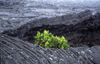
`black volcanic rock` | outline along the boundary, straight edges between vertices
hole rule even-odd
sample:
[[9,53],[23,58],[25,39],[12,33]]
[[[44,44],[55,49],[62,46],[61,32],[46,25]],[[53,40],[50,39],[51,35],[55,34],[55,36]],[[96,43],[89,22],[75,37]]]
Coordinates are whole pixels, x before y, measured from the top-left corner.
[[78,23],[80,23],[89,19],[91,19],[92,15],[91,11],[90,10],[86,10],[82,12],[81,12],[78,14],[72,14],[60,16],[58,16],[51,18],[43,18],[34,20],[27,23],[23,25],[22,26],[12,30],[7,30],[7,31],[6,35],[7,33],[13,36],[16,36],[23,37],[26,32],[33,28],[38,27],[42,27],[44,25],[52,25],[50,26],[55,25],[62,24],[67,26],[74,25]]
[[20,4],[23,0],[1,0],[1,2],[5,5],[11,5],[18,4],[16,5]]
[[[86,9],[92,9],[88,7],[87,8],[84,7],[82,8],[81,7],[79,8],[77,7],[77,9],[75,7],[73,7],[75,9],[72,11],[71,8],[68,8],[68,6],[66,5],[65,6],[57,6],[52,4],[39,3],[40,2],[30,1],[30,2],[27,2],[30,3],[31,5],[29,5],[21,0],[2,0],[2,1],[0,1],[0,62],[1,64],[99,64],[100,63],[100,56],[99,53],[100,53],[100,13],[94,14],[92,15],[92,12],[90,10],[85,10]],[[68,40],[68,42],[70,44],[71,47],[68,50],[63,50],[63,49],[49,49],[49,48],[43,48],[35,44],[34,44],[34,39],[33,36],[35,36],[37,32],[37,31],[43,32],[43,30],[48,30],[51,32],[55,35],[59,36],[59,37],[64,36]],[[84,9],[85,11],[81,12],[79,14],[74,14],[78,12],[78,9],[81,11]],[[67,14],[67,12],[73,13],[73,14],[70,14],[69,13]],[[99,12],[99,7],[98,8],[94,8],[94,9],[98,9]],[[63,10],[60,10],[60,8],[63,8]],[[76,10],[77,12],[74,11]],[[24,7],[25,5],[26,7]],[[45,9],[43,9],[44,7]],[[5,36],[4,34],[6,34]],[[16,39],[15,37],[17,37]],[[27,41],[29,41],[28,43]],[[65,8],[68,8],[68,9]],[[75,13],[72,12],[75,12]],[[68,4],[70,6],[69,4]]]
[[20,39],[10,37],[10,36],[0,34],[0,46],[1,52],[0,50],[1,56],[0,55],[1,63],[2,64],[20,64],[18,63],[25,64],[76,64],[74,63],[79,64],[99,64],[100,62],[100,54],[99,56],[100,50],[100,46],[95,46],[91,48],[86,47],[85,49],[85,47],[73,48],[70,47],[68,50],[59,49],[55,49],[43,48],[35,44],[32,44],[28,42],[19,40]]
[[65,36],[69,43],[72,47],[81,46],[88,45],[90,47],[100,45],[99,40],[100,42],[100,35],[99,37],[100,33],[99,35],[100,29],[99,31],[100,27],[100,14],[98,13],[94,15],[93,16],[90,10],[85,10],[87,11],[84,11],[78,14],[67,15],[59,16],[52,18],[45,18],[39,19],[32,21],[29,22],[16,29],[10,30],[6,30],[8,31],[3,32],[3,34],[6,34],[13,37],[18,37],[20,39],[31,42],[32,44],[34,41],[33,36],[35,36],[37,32],[38,31],[43,32],[43,30],[48,30],[55,35],[60,36]]

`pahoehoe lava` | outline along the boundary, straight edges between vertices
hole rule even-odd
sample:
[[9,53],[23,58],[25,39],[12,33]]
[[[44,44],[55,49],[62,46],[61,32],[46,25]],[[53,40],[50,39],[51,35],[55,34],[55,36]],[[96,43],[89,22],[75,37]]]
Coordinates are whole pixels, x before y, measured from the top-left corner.
[[73,48],[71,47],[67,50],[60,49],[56,49],[42,48],[41,46],[34,44],[24,41],[21,40],[17,38],[15,38],[5,35],[0,34],[0,47],[1,51],[0,49],[1,53],[0,60],[1,64],[75,64],[73,63],[80,64],[98,64],[100,63],[99,59],[100,61],[100,54],[99,56],[100,50],[100,46],[94,46],[90,48],[85,47],[81,47]]
[[[32,5],[26,5],[26,7],[23,6],[28,3],[21,0],[1,0],[0,3],[0,63],[3,64],[100,64],[100,6],[96,7],[94,6],[96,5],[91,5],[94,7],[88,6],[84,6],[79,4],[75,5],[73,4],[67,3],[67,5],[63,3],[59,3],[56,5],[48,3],[36,2],[35,0],[33,1],[27,2]],[[44,48],[34,43],[34,40],[33,35],[34,37],[37,33],[37,31],[43,32],[44,30],[48,30],[55,35],[60,36],[58,37],[64,36],[68,41],[71,47],[67,50],[50,48]],[[67,12],[71,11],[69,12],[73,14],[67,14]],[[94,14],[95,10],[97,12],[98,10],[98,13]],[[70,5],[72,5],[72,8],[70,8]],[[59,5],[61,6],[56,6]],[[85,10],[88,9],[90,10]]]
[[100,13],[98,13],[94,15],[91,14],[91,11],[87,10],[85,11],[75,15],[69,15],[69,19],[68,17],[67,19],[68,15],[66,16],[67,15],[63,16],[59,17],[59,16],[55,18],[44,18],[39,20],[31,21],[31,22],[24,25],[19,28],[18,28],[15,30],[8,30],[2,33],[5,34],[6,34],[13,37],[19,37],[17,38],[21,39],[25,41],[28,41],[32,43],[34,43],[34,40],[33,35],[34,37],[37,33],[37,31],[43,32],[44,30],[48,30],[55,35],[60,36],[58,37],[65,36],[66,40],[67,38],[69,43],[72,47],[77,47],[78,45],[78,47],[86,45],[87,46],[91,47],[97,45],[95,46],[100,45],[99,40],[100,42],[100,36],[98,36],[100,31]]

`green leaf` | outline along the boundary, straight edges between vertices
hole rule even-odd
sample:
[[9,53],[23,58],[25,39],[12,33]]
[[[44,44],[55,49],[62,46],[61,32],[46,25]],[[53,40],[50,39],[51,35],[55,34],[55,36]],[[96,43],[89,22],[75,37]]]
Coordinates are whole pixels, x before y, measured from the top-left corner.
[[49,43],[47,41],[45,44],[45,47],[48,47]]
[[44,29],[43,33],[41,33],[38,31],[36,36],[34,36],[35,40],[35,43],[43,47],[54,48],[61,48],[66,50],[67,49],[70,47],[69,44],[66,43],[68,42],[63,35],[61,38],[53,35],[52,33],[49,33],[49,31],[45,30]]

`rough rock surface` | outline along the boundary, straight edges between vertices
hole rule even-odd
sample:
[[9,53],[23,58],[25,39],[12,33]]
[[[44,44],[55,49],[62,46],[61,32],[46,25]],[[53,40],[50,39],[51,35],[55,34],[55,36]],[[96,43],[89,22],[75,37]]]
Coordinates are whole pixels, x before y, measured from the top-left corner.
[[16,38],[13,38],[9,36],[5,35],[0,35],[0,41],[1,57],[0,55],[1,59],[0,57],[1,61],[0,60],[1,64],[99,64],[100,62],[100,54],[99,56],[100,50],[100,46],[96,46],[89,48],[79,47],[81,48],[70,48],[67,50],[59,49],[55,49],[43,48],[35,44],[30,44],[32,43],[22,41]]
[[90,10],[87,10],[78,14],[77,14],[70,15],[58,16],[54,18],[44,18],[28,22],[28,23],[23,25],[19,28],[12,30],[8,30],[2,33],[9,35],[10,36],[21,38],[20,39],[28,41],[33,43],[34,41],[33,36],[35,36],[37,32],[38,31],[43,32],[43,30],[48,30],[53,33],[53,34],[58,36],[62,36],[62,35],[66,37],[66,40],[67,38],[70,45],[75,47],[77,46],[81,46],[88,45],[89,47],[100,45],[99,40],[100,42],[100,35],[99,37],[100,33],[99,35],[100,29],[99,31],[100,27],[100,13],[98,13],[94,15],[93,16]]
[[25,33],[31,29],[36,27],[40,27],[44,25],[55,25],[62,24],[68,26],[72,24],[74,24],[74,25],[81,22],[86,20],[91,19],[92,15],[91,11],[89,10],[87,10],[78,14],[68,14],[70,15],[57,16],[53,18],[44,18],[33,20],[25,24],[20,27],[13,30],[7,30],[7,32],[12,34],[12,36],[15,35],[22,37],[23,37]]
[[[0,33],[4,33],[2,34],[0,34],[0,60],[1,64],[76,64],[100,64],[100,54],[99,56],[100,50],[100,13],[95,14],[96,12],[100,12],[100,6],[96,6],[95,8],[95,5],[89,6],[83,6],[83,4],[78,4],[60,3],[56,4],[50,3],[37,2],[34,0],[27,3],[20,0],[20,2],[19,4],[19,0],[0,0]],[[67,50],[59,49],[55,49],[43,48],[35,44],[34,45],[34,41],[33,36],[36,35],[36,32],[46,30],[44,29],[49,30],[54,34],[60,36],[64,36],[69,40],[69,44],[72,46]],[[20,39],[15,38],[13,37],[17,37]],[[26,40],[27,41],[22,41],[22,40]],[[88,9],[90,10],[85,10]],[[6,34],[8,35],[3,35]],[[33,43],[28,43],[31,42]],[[71,47],[74,46],[73,48]]]
[[[45,3],[33,1],[32,0],[29,2],[25,1],[24,3],[22,0],[16,0],[16,1],[14,0],[1,0],[0,3],[0,31],[1,29],[0,33],[6,30],[12,29],[16,29],[24,24],[28,23],[28,22],[37,20],[45,18],[53,18],[57,16],[59,16],[78,13],[83,11],[87,9],[91,10],[93,13],[93,14],[97,12],[100,12],[100,6],[96,7],[94,6],[96,5],[92,6],[86,6],[78,4],[62,3],[52,4],[54,3],[49,4],[51,3]],[[4,3],[8,1],[10,2],[12,3],[14,4],[8,5],[7,5]],[[16,2],[17,1],[20,1],[21,2],[17,4],[12,2]],[[54,20],[56,20],[55,18]],[[1,22],[2,21],[4,22]]]

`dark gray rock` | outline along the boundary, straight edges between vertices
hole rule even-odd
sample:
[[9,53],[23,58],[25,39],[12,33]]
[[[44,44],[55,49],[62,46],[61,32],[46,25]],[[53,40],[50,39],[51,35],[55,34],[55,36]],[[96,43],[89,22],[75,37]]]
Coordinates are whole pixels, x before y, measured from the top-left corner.
[[99,57],[100,50],[100,46],[95,46],[91,48],[77,47],[79,48],[70,48],[67,50],[59,49],[55,49],[43,48],[35,44],[32,44],[28,42],[20,40],[16,38],[13,38],[9,36],[0,34],[0,46],[1,54],[0,58],[1,60],[1,64],[99,64],[100,62],[100,55]]
[[[59,16],[60,16],[64,15],[62,16],[66,15],[65,16],[69,14],[71,14],[70,16],[74,17],[76,16],[71,15],[74,14],[75,14],[75,15],[80,12],[85,11],[87,9],[91,10],[93,14],[97,12],[98,9],[98,13],[100,9],[99,5],[98,7],[86,7],[79,4],[75,5],[77,4],[67,3],[59,3],[55,4],[48,2],[50,3],[45,2],[47,3],[44,3],[40,1],[40,3],[38,0],[38,2],[34,0],[35,1],[30,0],[32,1],[28,2],[25,0],[15,0],[17,1],[13,0],[0,0],[0,1],[2,5],[1,7],[0,5],[0,21],[3,21],[4,25],[5,23],[7,24],[2,26],[0,23],[0,31],[1,29],[0,33],[1,33],[6,30],[12,29],[16,29],[20,27],[24,24],[28,23],[29,21],[33,21],[45,18],[53,18],[57,16],[59,19],[58,15]],[[70,21],[70,19],[72,17],[69,17],[67,16]],[[69,24],[72,22],[69,22],[65,24]],[[63,22],[63,18],[60,18],[62,20]],[[75,10],[72,10],[73,7]],[[52,19],[56,21],[58,20]],[[95,6],[94,4],[93,6]],[[83,15],[85,15],[84,13]],[[9,4],[6,4],[7,3]],[[81,18],[81,15],[80,16]],[[76,17],[77,18],[77,15]],[[76,21],[75,22],[76,24]]]
[[[90,10],[86,10],[86,11],[81,12],[78,14],[72,14],[60,16],[57,16],[53,18],[43,18],[34,20],[27,23],[13,30],[7,30],[6,35],[8,31],[8,35],[10,32],[10,35],[14,36],[12,35],[17,36],[19,35],[19,37],[23,37],[27,31],[28,31],[33,28],[38,27],[42,27],[44,25],[52,25],[50,26],[55,25],[62,24],[67,26],[71,25],[75,25],[75,24],[83,22],[83,21],[91,19],[92,15],[91,11]],[[83,16],[82,17],[82,15],[83,15]]]
[[21,3],[23,0],[0,0],[4,5],[12,5],[17,4],[17,5]]
[[52,18],[44,18],[28,22],[27,24],[21,25],[23,26],[16,28],[18,29],[8,30],[2,33],[5,34],[6,34],[10,36],[17,37],[20,39],[31,42],[32,44],[34,41],[33,35],[34,36],[35,36],[37,32],[38,31],[43,32],[44,30],[48,30],[55,35],[59,36],[61,37],[62,35],[66,37],[65,38],[68,40],[69,44],[73,47],[80,46],[86,47],[88,46],[90,47],[100,45],[99,41],[100,41],[99,37],[100,33],[99,35],[100,29],[99,31],[100,27],[99,29],[100,25],[100,13],[98,13],[94,15],[93,16],[90,10],[86,10],[86,11],[81,12],[78,14],[74,14],[59,16]]
[[[5,35],[0,34],[0,60],[1,64],[76,64],[99,64],[100,62],[100,58],[99,54],[100,48],[100,39],[99,35],[100,31],[100,13],[95,14],[92,15],[92,12],[89,10],[84,11],[82,8],[74,8],[74,10],[72,11],[73,10],[67,7],[69,6],[62,6],[65,4],[58,6],[52,4],[42,3],[33,1],[29,2],[32,5],[27,4],[24,2],[20,0],[1,0],[0,3],[0,33],[6,34],[8,35]],[[25,40],[30,41],[34,43],[33,38],[37,31],[41,31],[41,32],[46,29],[49,30],[54,34],[60,36],[64,35],[68,40],[70,45],[75,47],[78,46],[82,46],[84,47],[74,48],[69,48],[68,50],[58,49],[52,49],[46,48],[46,49],[39,46],[38,45],[29,43],[30,42],[22,41],[23,40]],[[100,12],[99,9],[100,11],[99,7],[93,9],[97,10]],[[86,8],[82,7],[85,9],[91,9],[88,7]],[[90,48],[87,46],[95,46],[91,48]],[[80,13],[78,12],[82,10],[83,12]],[[63,8],[63,10],[60,10],[60,8]],[[79,14],[75,14],[77,11]],[[20,39],[14,38],[15,37],[17,37]],[[70,13],[74,13],[73,14],[69,14]],[[67,12],[68,12],[69,12],[68,15]],[[10,37],[10,36],[14,36],[12,37]],[[21,39],[23,39],[22,40],[18,40]],[[70,6],[69,3],[68,5]],[[46,9],[41,9],[44,8]],[[25,8],[24,6],[25,4]],[[80,9],[78,11],[77,10]],[[67,36],[66,34],[67,32]],[[69,9],[66,9],[67,8]],[[97,45],[99,46],[96,46]]]

